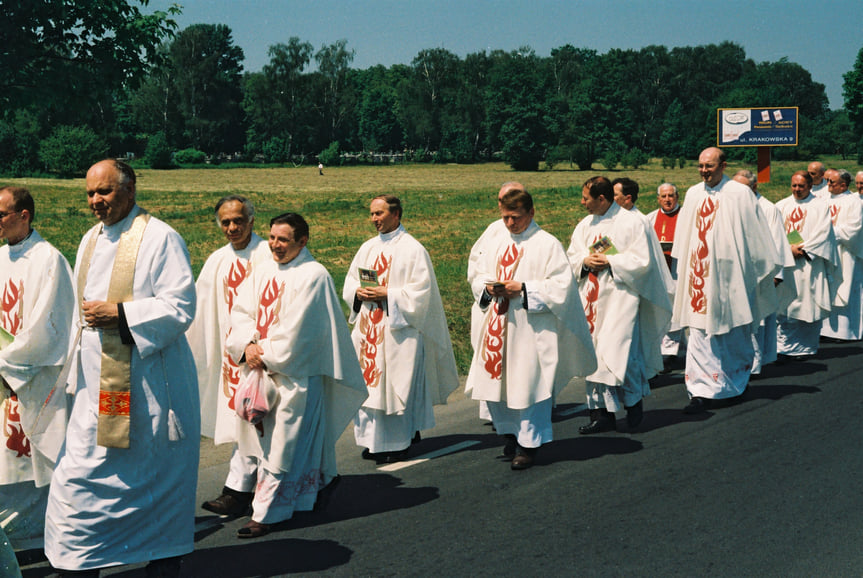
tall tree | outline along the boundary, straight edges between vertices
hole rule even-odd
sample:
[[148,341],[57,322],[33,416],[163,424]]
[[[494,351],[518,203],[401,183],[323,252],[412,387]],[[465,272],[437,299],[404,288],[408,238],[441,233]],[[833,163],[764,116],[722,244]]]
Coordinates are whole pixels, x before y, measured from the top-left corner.
[[541,62],[531,47],[525,46],[509,53],[492,53],[494,63],[491,68],[486,94],[489,135],[492,146],[499,145],[508,164],[516,170],[537,170],[548,145],[548,134],[545,102],[547,76],[543,74]]
[[845,108],[857,134],[863,135],[863,48],[861,48],[852,69],[844,74],[843,92],[844,98]]
[[3,72],[0,82],[0,101],[4,110],[13,110],[35,103],[58,114],[80,106],[85,110],[91,110],[95,98],[104,105],[114,90],[138,84],[152,63],[159,61],[158,48],[161,42],[170,36],[177,25],[171,17],[181,12],[176,5],[166,10],[144,15],[138,5],[147,6],[148,0],[129,1],[117,0],[48,0],[36,2],[26,1],[4,2],[0,23],[0,68]]
[[53,127],[60,125],[88,125],[104,138],[112,138],[112,153],[120,152],[118,142],[113,138],[117,122],[114,107],[122,93],[137,86],[151,67],[160,61],[159,45],[172,35],[177,26],[172,17],[180,13],[180,8],[175,5],[167,10],[144,14],[141,8],[147,6],[149,0],[43,0],[2,2],[0,31],[0,125],[13,130],[18,140],[16,157],[0,163],[19,175],[37,167],[36,151],[40,139],[47,137]]
[[404,132],[397,116],[398,102],[398,93],[394,86],[394,75],[389,74],[386,68],[381,65],[377,65],[358,75],[357,83],[364,88],[358,109],[358,133],[364,150],[373,151],[392,151],[399,150],[403,147]]
[[303,73],[310,63],[314,49],[310,43],[301,41],[298,37],[291,37],[286,44],[281,43],[270,46],[268,53],[270,60],[260,73],[247,74],[245,85],[245,97],[243,105],[248,123],[247,142],[249,152],[258,153],[267,148],[270,156],[275,156],[278,161],[289,160],[296,153],[302,154],[310,148],[309,138],[312,132],[312,99],[309,80]]
[[323,137],[328,143],[338,140],[345,140],[342,131],[342,125],[349,116],[355,101],[355,97],[348,84],[347,80],[350,63],[354,60],[355,50],[347,50],[347,40],[341,39],[332,44],[322,46],[320,50],[316,52],[314,57],[318,67],[318,91],[317,106],[320,117],[324,123],[322,127]]
[[231,152],[241,149],[243,138],[241,115],[242,90],[241,85],[242,63],[244,56],[242,49],[233,43],[231,28],[221,24],[193,24],[179,33],[170,48],[171,64],[179,111],[183,118],[185,143],[208,153]]

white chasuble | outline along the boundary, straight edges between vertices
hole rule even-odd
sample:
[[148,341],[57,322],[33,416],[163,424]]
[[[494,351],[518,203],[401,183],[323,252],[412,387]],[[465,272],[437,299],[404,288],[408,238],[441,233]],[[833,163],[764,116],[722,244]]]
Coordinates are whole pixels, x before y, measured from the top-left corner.
[[243,250],[236,250],[229,244],[217,250],[207,259],[196,282],[197,302],[195,319],[186,334],[195,358],[201,404],[202,434],[213,438],[216,444],[236,442],[237,418],[234,405],[234,395],[240,379],[240,368],[225,351],[224,344],[231,329],[230,314],[241,284],[249,277],[257,263],[272,260],[268,245],[261,237],[253,233],[249,243]]
[[[532,222],[523,233],[498,235],[488,241],[489,245],[477,263],[476,276],[472,284],[474,299],[486,310],[466,385],[466,393],[474,399],[503,403],[511,409],[524,409],[552,397],[574,377],[587,375],[596,370],[596,359],[592,342],[569,262],[560,242]],[[527,297],[486,302],[488,295],[484,290],[486,283],[503,278],[524,282]]]

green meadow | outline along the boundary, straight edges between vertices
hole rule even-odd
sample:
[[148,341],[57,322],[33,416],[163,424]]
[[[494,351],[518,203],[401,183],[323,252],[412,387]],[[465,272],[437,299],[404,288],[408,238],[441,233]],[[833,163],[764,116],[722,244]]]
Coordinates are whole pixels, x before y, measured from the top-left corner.
[[[401,197],[404,208],[403,226],[427,248],[435,266],[460,372],[467,372],[472,352],[469,341],[470,290],[465,280],[467,258],[472,244],[490,222],[497,218],[496,195],[501,183],[514,180],[524,183],[534,198],[537,223],[567,246],[572,230],[585,213],[580,204],[582,182],[598,173],[613,179],[622,176],[633,178],[642,186],[637,205],[645,214],[656,207],[655,188],[664,181],[675,183],[682,192],[700,180],[693,160],[683,169],[664,169],[657,159],[639,170],[583,171],[563,167],[537,172],[514,172],[506,164],[450,165],[408,165],[361,167],[327,167],[321,177],[315,167],[281,168],[239,168],[219,167],[161,171],[146,169],[138,170],[138,203],[174,228],[186,239],[196,275],[210,253],[226,242],[215,223],[212,207],[223,194],[241,194],[252,199],[256,207],[255,231],[266,239],[269,218],[286,211],[300,212],[309,222],[311,231],[309,247],[314,256],[333,274],[339,292],[349,263],[360,244],[375,233],[367,217],[370,198],[385,192]],[[76,250],[83,233],[96,222],[87,207],[84,180],[5,179],[0,184],[28,187],[36,200],[35,228],[74,264]],[[759,192],[774,202],[790,194],[789,181],[793,171],[806,168],[804,163],[774,161],[771,182],[759,185]],[[855,172],[861,169],[852,162],[824,158],[825,165]],[[752,166],[730,163],[726,174],[732,175],[741,168],[756,169]]]

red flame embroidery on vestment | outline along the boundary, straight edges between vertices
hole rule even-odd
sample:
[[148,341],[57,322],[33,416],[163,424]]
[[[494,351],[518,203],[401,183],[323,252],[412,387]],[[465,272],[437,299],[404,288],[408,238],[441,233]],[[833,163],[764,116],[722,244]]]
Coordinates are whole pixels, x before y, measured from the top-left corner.
[[20,415],[19,404],[17,396],[13,394],[6,400],[6,410],[4,416],[4,423],[3,432],[7,439],[5,445],[10,450],[16,452],[16,458],[27,457],[31,457],[31,449],[30,442],[24,433]]
[[[364,308],[360,311],[359,328],[361,337],[360,348],[360,364],[366,386],[371,388],[378,387],[383,373],[377,356],[383,349],[382,345],[384,336],[384,311],[382,303],[376,303],[370,309]],[[373,266],[378,276],[378,283],[382,286],[386,286],[388,282],[388,276],[392,262],[392,257],[388,258],[382,251],[375,259]]]
[[284,282],[280,283],[274,278],[266,283],[260,296],[256,326],[258,333],[260,339],[266,339],[268,334],[269,329],[278,319],[279,306],[281,297],[284,291],[285,286]]
[[[482,344],[482,352],[483,366],[491,379],[498,380],[502,378],[502,370],[503,350],[505,342],[505,333],[507,322],[507,313],[509,309],[509,298],[498,298],[491,305],[491,309]],[[503,252],[499,258],[496,268],[497,279],[501,281],[512,280],[519,262],[523,256],[524,250],[520,250],[516,244],[512,243]]]
[[224,298],[228,308],[228,314],[232,311],[233,304],[238,292],[239,287],[248,276],[251,271],[251,263],[244,264],[242,259],[237,258],[232,264],[223,280]]
[[10,279],[3,288],[2,301],[0,301],[0,312],[2,312],[2,319],[0,319],[0,323],[11,335],[16,335],[20,329],[23,321],[21,313],[23,304],[21,301],[24,291],[23,282],[21,279],[16,287],[14,282]]
[[707,196],[701,204],[696,217],[697,244],[690,254],[689,292],[691,308],[693,312],[702,314],[706,313],[706,298],[704,291],[706,284],[706,278],[710,275],[709,264],[709,258],[710,250],[707,238],[708,233],[714,224],[718,202]]
[[785,230],[787,234],[793,230],[801,232],[805,223],[807,212],[806,210],[800,207],[795,207],[785,219]]

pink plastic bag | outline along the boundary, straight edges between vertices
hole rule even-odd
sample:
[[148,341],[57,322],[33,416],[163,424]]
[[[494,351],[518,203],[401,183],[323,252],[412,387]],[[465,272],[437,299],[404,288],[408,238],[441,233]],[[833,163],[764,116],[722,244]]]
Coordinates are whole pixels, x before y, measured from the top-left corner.
[[271,409],[271,403],[269,399],[269,391],[272,387],[272,382],[270,377],[266,375],[262,369],[256,369],[249,372],[241,381],[235,393],[235,411],[240,418],[253,424],[258,424]]

